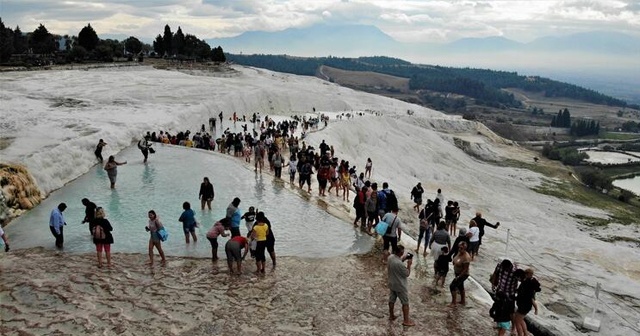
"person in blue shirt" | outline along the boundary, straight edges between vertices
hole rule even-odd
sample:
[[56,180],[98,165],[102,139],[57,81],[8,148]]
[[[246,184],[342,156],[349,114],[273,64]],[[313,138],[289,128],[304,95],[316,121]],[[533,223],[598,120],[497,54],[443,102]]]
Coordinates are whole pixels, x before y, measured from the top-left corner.
[[192,210],[189,202],[183,202],[183,212],[179,218],[179,220],[183,225],[183,229],[185,236],[186,243],[189,244],[190,242],[190,234],[194,242],[198,241],[195,233],[195,229],[197,224],[195,217],[195,212]]
[[62,214],[67,207],[65,203],[61,203],[51,211],[49,223],[50,229],[52,233],[56,240],[55,244],[58,249],[62,249],[64,241],[63,232],[63,227],[66,223],[63,214]]
[[237,196],[227,208],[226,213],[226,218],[230,219],[231,223],[230,228],[231,233],[231,237],[240,236],[240,224],[242,215],[238,207],[241,201]]

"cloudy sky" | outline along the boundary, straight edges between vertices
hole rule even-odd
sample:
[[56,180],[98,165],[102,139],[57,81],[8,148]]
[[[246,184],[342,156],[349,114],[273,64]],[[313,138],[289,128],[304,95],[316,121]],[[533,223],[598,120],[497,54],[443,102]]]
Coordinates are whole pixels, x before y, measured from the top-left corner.
[[147,38],[154,38],[167,23],[175,30],[180,25],[185,33],[191,33],[201,38],[231,37],[250,30],[275,31],[293,27],[304,27],[316,24],[367,24],[376,26],[400,42],[448,42],[464,37],[502,36],[522,42],[528,42],[538,37],[548,35],[563,35],[578,32],[598,30],[616,31],[636,35],[640,33],[640,0],[506,0],[484,1],[448,0],[256,0],[10,0],[0,0],[0,17],[8,27],[19,25],[23,31],[32,31],[42,22],[52,33],[75,35],[89,22],[99,34],[121,34]]

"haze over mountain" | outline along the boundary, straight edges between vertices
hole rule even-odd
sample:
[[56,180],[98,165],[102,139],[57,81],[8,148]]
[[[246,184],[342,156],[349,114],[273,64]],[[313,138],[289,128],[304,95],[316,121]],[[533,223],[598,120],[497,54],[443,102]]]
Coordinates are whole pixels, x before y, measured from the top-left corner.
[[482,38],[464,38],[448,43],[411,43],[399,42],[372,25],[342,25],[338,26],[320,24],[302,28],[291,28],[275,32],[256,31],[246,32],[235,37],[206,40],[213,46],[222,46],[226,52],[234,53],[283,54],[298,56],[330,56],[352,57],[381,55],[401,58],[416,63],[466,67],[478,67],[521,72],[527,74],[546,76],[589,87],[635,103],[640,102],[640,89],[636,89],[640,83],[640,37],[616,32],[596,31],[559,36],[546,36],[524,43],[498,36]]

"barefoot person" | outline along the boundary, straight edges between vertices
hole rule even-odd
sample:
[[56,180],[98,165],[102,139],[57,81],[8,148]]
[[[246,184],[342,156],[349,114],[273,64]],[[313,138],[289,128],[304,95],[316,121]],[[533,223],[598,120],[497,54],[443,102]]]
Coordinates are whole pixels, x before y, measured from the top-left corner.
[[86,223],[89,225],[90,234],[94,235],[93,234],[93,226],[94,228],[93,222],[96,216],[96,211],[97,207],[95,203],[91,202],[89,199],[85,198],[84,197],[81,201],[82,203],[85,207],[85,216],[82,222],[83,224]]
[[109,156],[108,161],[105,165],[104,168],[107,172],[110,182],[110,188],[114,190],[116,182],[117,176],[117,166],[127,164],[127,161],[122,162],[118,162],[116,161],[114,156],[112,155],[113,156]]
[[157,249],[162,260],[162,264],[165,264],[166,262],[165,256],[162,247],[162,242],[158,234],[158,230],[163,227],[163,226],[154,210],[150,210],[148,213],[149,222],[145,229],[148,232],[150,232],[150,237],[148,246],[149,258],[149,264],[153,266],[153,259],[154,255],[153,250],[154,246]]
[[55,238],[55,244],[58,249],[62,249],[64,241],[63,231],[63,227],[66,223],[63,214],[62,214],[67,207],[65,203],[61,203],[51,211],[49,223],[50,230]]
[[266,259],[265,252],[267,244],[267,237],[269,229],[262,216],[257,216],[256,223],[253,228],[252,237],[256,240],[257,244],[256,249],[256,263],[257,269],[256,273],[265,273],[265,265]]
[[211,245],[212,257],[212,261],[218,261],[217,251],[219,245],[217,240],[218,236],[226,237],[230,234],[225,233],[225,222],[230,221],[225,217],[215,223],[212,227],[207,233],[206,236],[209,241]]
[[[225,245],[225,251],[227,259],[227,263],[230,273],[242,274],[242,261],[244,260],[249,249],[248,240],[244,237],[240,235],[231,238]],[[237,272],[234,272],[233,267],[233,263],[235,260],[237,267]],[[241,257],[241,250],[244,249],[244,251]]]
[[195,233],[195,229],[197,224],[195,217],[195,212],[192,210],[189,202],[183,202],[183,212],[179,218],[179,220],[183,225],[183,232],[184,230],[186,244],[190,244],[190,234],[194,242],[197,242],[197,237]]
[[93,241],[96,246],[97,258],[99,268],[103,267],[102,258],[102,251],[104,250],[106,257],[107,267],[111,267],[111,262],[110,247],[114,242],[112,234],[113,229],[110,223],[106,218],[105,212],[102,207],[98,207],[95,212],[95,218],[92,222],[93,232],[92,230]]
[[541,291],[540,284],[534,276],[533,270],[529,268],[524,271],[518,270],[515,275],[521,282],[517,290],[516,302],[517,304],[517,309],[513,317],[514,324],[518,335],[528,335],[527,324],[526,326],[525,319],[526,315],[534,308],[534,313],[538,315],[538,308],[535,299],[535,294]]
[[204,177],[203,182],[202,182],[200,187],[199,196],[201,203],[201,210],[205,210],[205,203],[209,210],[211,210],[211,204],[215,196],[214,188],[212,184],[210,182],[208,177]]
[[[407,278],[409,277],[411,269],[413,255],[410,254],[404,255],[404,248],[402,245],[398,245],[393,249],[393,254],[388,257],[388,286],[390,291],[389,298],[389,319],[392,321],[396,319],[394,311],[395,303],[399,297],[402,305],[403,321],[403,326],[413,326],[416,324],[411,320],[409,318],[409,308],[408,287]],[[404,261],[408,261],[405,267]]]
[[458,246],[458,252],[453,261],[455,277],[450,285],[452,300],[449,306],[454,307],[457,303],[457,293],[460,292],[460,299],[459,303],[462,305],[466,304],[466,298],[464,286],[464,282],[469,276],[469,266],[471,262],[471,257],[467,250],[467,242],[460,242]]
[[107,144],[103,139],[99,139],[99,141],[94,152],[94,153],[96,157],[99,161],[101,163],[103,162],[102,151],[104,146],[108,145]]

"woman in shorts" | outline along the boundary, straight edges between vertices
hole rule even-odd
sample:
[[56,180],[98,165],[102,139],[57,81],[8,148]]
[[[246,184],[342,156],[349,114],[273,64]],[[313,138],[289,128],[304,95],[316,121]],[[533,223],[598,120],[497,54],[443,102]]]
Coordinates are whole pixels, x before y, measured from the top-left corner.
[[[101,269],[103,265],[102,260],[102,251],[104,250],[106,258],[107,263],[107,267],[111,267],[110,245],[114,243],[114,240],[111,232],[113,229],[109,221],[105,217],[105,210],[101,207],[97,207],[95,217],[92,223],[91,223],[94,229],[93,241],[96,246],[98,266]],[[102,235],[95,233],[98,231],[102,231]],[[95,229],[98,225],[101,229]]]
[[365,177],[367,178],[371,178],[372,165],[372,161],[371,158],[368,158],[365,167]]
[[162,242],[157,232],[164,225],[160,222],[159,218],[154,210],[150,210],[148,213],[148,217],[149,219],[148,224],[145,228],[146,232],[150,232],[150,237],[148,246],[149,258],[149,265],[153,265],[153,250],[154,246],[157,249],[162,260],[163,266],[166,262],[165,256],[162,247]]
[[480,243],[480,232],[476,222],[474,220],[470,220],[469,224],[469,228],[466,235],[469,237],[469,242],[468,251],[471,256],[472,261],[476,255],[477,255]]

